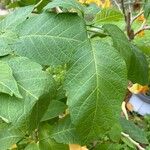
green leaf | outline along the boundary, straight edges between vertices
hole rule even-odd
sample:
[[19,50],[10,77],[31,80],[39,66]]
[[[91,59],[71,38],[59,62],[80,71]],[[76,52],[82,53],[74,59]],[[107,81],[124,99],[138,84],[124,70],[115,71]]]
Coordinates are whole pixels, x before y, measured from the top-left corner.
[[12,53],[12,50],[10,45],[14,43],[12,42],[15,42],[15,40],[17,37],[17,35],[13,32],[8,30],[5,32],[1,32],[0,35],[0,56],[4,56]]
[[34,7],[35,6],[29,6],[21,8],[20,8],[16,10],[11,14],[10,14],[0,22],[0,31],[4,31],[3,32],[8,30],[9,28],[10,30],[14,29],[14,28],[25,20],[27,19],[27,18],[31,13]]
[[28,145],[24,150],[40,150],[39,147],[40,146],[36,143],[32,143]]
[[63,102],[56,100],[52,100],[49,105],[47,110],[44,115],[41,121],[44,121],[52,119],[58,116],[64,112],[67,107]]
[[23,138],[23,135],[21,131],[11,127],[12,126],[2,123],[4,124],[0,124],[0,148],[3,150],[8,150],[8,148],[9,148],[14,144],[18,142],[19,140]]
[[61,7],[68,9],[72,9],[73,8],[79,11],[82,11],[83,13],[83,8],[81,4],[76,0],[54,0],[48,4],[44,9],[50,9],[58,6]]
[[[17,58],[13,58],[8,61],[10,67],[12,68],[14,77],[16,79],[19,89],[19,90],[23,97],[23,99],[18,99],[15,97],[11,97],[5,94],[0,94],[1,99],[0,100],[0,116],[5,119],[12,123],[12,125],[16,125],[15,126],[20,128],[21,125],[24,125],[25,129],[28,128],[31,123],[33,124],[37,121],[38,117],[36,115],[33,122],[29,122],[29,117],[34,106],[41,97],[48,93],[49,95],[52,87],[53,89],[53,81],[52,77],[42,70],[42,67],[38,64],[29,60],[30,59],[24,58],[19,57]],[[52,96],[49,96],[49,101],[51,97]]]
[[112,126],[112,124],[118,123],[118,118],[120,114],[120,108],[123,98],[125,94],[127,81],[126,71],[126,67],[124,61],[118,52],[112,47],[101,41],[94,41],[91,43],[87,40],[81,48],[75,53],[69,69],[67,75],[65,82],[65,88],[67,93],[69,110],[70,111],[71,119],[76,126],[77,129],[82,138],[85,143],[94,139],[98,138],[102,135],[106,133]]
[[55,142],[55,140],[50,137],[53,129],[53,127],[47,124],[43,124],[42,126],[41,124],[41,127],[39,131],[39,142],[40,150],[69,150],[69,149],[68,145],[66,145]]
[[42,14],[31,18],[27,20],[20,26],[19,33],[19,38],[15,45],[14,46],[16,53],[20,55],[25,56],[41,64],[48,65],[58,65],[66,63],[71,59],[72,55],[73,52],[78,49],[79,45],[80,46],[87,36],[85,31],[83,27],[84,27],[84,23],[82,19],[75,14],[58,14],[48,13],[44,13]]
[[132,53],[132,51],[131,46],[127,38],[121,29],[119,29],[116,25],[110,24],[106,24],[104,25],[103,26],[104,30],[106,30],[106,31],[111,37],[113,41],[113,45],[119,52],[122,56],[126,62],[128,68],[129,70],[130,64]]
[[135,83],[143,84],[143,85],[148,83],[148,76],[147,71],[148,73],[148,68],[146,60],[144,55],[134,46],[130,43],[125,35],[117,26],[111,24],[107,24],[102,27],[106,30],[111,37],[113,41],[113,46],[117,49],[124,59],[126,63],[128,70],[128,79]]
[[149,17],[150,13],[150,0],[145,0],[147,1],[144,7],[144,15],[146,19]]
[[95,25],[96,24],[100,24],[105,22],[107,23],[110,22],[108,23],[112,22],[119,21],[123,19],[123,15],[119,10],[112,8],[104,8],[106,9],[102,9],[96,16],[94,20]]
[[130,134],[128,135],[136,141],[143,144],[148,144],[148,140],[147,140],[145,132],[137,126],[131,121],[129,121],[125,119],[121,118],[120,122],[124,132],[127,134]]
[[31,13],[33,9],[33,6],[27,6],[29,7],[20,8],[15,11],[11,14],[10,14],[0,22],[0,56],[8,55],[8,54],[12,53],[12,50],[10,46],[14,41],[15,43],[15,39],[17,38],[17,35],[13,32],[11,31],[15,29],[17,25],[18,25],[26,19]]
[[16,97],[21,98],[22,98],[22,97],[19,91],[17,84],[17,81],[16,83],[14,76],[13,78],[13,74],[12,70],[7,63],[0,61],[0,69],[1,67],[0,72],[0,92],[8,94],[11,96],[15,95]]
[[122,145],[121,144],[106,142],[108,143],[104,143],[97,145],[95,149],[93,150],[121,150],[122,149]]
[[71,120],[69,116],[66,117],[60,120],[56,126],[55,126],[53,131],[51,137],[55,139],[57,142],[67,144],[76,144],[74,143],[79,144],[80,142],[79,137],[76,131],[75,127],[71,122]]
[[121,133],[122,129],[121,129],[120,125],[116,124],[114,125],[113,125],[109,133],[109,135],[110,139],[114,142],[119,142],[121,138]]
[[132,47],[132,51],[133,53],[131,57],[130,67],[128,73],[129,79],[134,83],[139,83],[143,85],[149,84],[148,83],[148,63],[145,56],[137,47],[133,45]]

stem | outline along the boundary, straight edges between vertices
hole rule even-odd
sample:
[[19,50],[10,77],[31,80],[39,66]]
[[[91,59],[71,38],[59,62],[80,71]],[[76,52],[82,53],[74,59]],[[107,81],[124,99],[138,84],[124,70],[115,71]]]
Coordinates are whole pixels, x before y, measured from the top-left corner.
[[123,132],[121,132],[122,135],[127,138],[140,150],[145,150],[145,148],[143,148],[140,144],[135,141],[127,134]]
[[131,24],[140,16],[144,13],[144,11],[140,11],[135,17],[133,17],[130,24]]
[[121,0],[121,4],[123,15],[124,13],[125,23],[127,20],[127,18],[125,9],[124,0]]
[[120,11],[122,12],[122,11],[119,4],[116,0],[113,0],[113,1]]
[[44,0],[40,0],[34,7],[35,10],[43,1]]
[[134,36],[135,36],[141,32],[145,30],[150,30],[150,26],[145,26],[141,28],[136,32],[135,32]]

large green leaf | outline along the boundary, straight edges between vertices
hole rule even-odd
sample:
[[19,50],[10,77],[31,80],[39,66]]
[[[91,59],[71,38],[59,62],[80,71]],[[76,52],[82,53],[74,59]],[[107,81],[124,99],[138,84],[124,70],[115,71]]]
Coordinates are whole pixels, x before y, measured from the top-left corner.
[[11,14],[10,14],[0,22],[0,56],[2,56],[12,53],[12,50],[10,46],[15,40],[17,37],[17,35],[13,32],[11,31],[15,29],[15,27],[25,20],[29,15],[29,13],[30,15],[33,8],[33,6],[27,6],[29,7],[20,8],[15,11]]
[[53,127],[47,124],[42,124],[44,125],[41,125],[39,132],[39,144],[40,150],[69,150],[69,149],[68,145],[66,145],[55,142],[55,140],[50,137],[53,129]]
[[[39,99],[43,98],[42,96],[47,93],[49,93],[51,89],[53,86],[53,82],[52,77],[45,72],[42,71],[42,67],[38,64],[34,62],[32,62],[28,59],[26,58],[22,58],[18,57],[20,58],[13,58],[9,61],[8,62],[13,71],[13,74],[17,82],[19,89],[19,90],[23,97],[23,99],[19,99],[15,97],[11,97],[5,94],[0,94],[1,99],[0,100],[0,116],[4,119],[2,120],[7,120],[17,127],[20,127],[20,125],[24,124],[24,126],[27,125],[27,128],[31,123],[33,124],[37,121],[38,117],[34,115],[34,122],[33,120],[29,123],[29,118],[32,109]],[[50,95],[49,97],[49,102],[50,100]],[[41,113],[42,110],[38,112]],[[45,100],[43,100],[43,104]]]
[[131,138],[132,138],[136,141],[143,144],[148,144],[148,141],[146,137],[146,133],[132,122],[133,121],[129,121],[125,119],[121,118],[120,123],[121,121],[121,125],[123,129],[123,131],[127,134],[129,134]]
[[95,139],[104,134],[110,129],[113,124],[118,122],[118,118],[120,114],[120,108],[126,89],[127,79],[126,72],[127,74],[126,67],[124,61],[118,52],[112,47],[100,41],[93,41],[92,44],[87,40],[81,48],[75,53],[69,69],[67,75],[65,82],[65,88],[67,92],[69,111],[70,111],[71,119],[76,126],[84,141],[85,142],[92,141],[90,140]]
[[12,13],[10,14],[0,22],[0,29],[1,33],[2,31],[4,32],[8,30],[8,29],[11,30],[15,28],[15,27],[21,23],[26,19],[27,19],[27,18],[31,13],[34,7],[35,6],[29,6],[21,8],[20,8],[16,10]]
[[44,13],[42,14],[37,16],[29,19],[22,24],[18,30],[19,30],[19,39],[14,46],[16,53],[20,55],[28,57],[40,63],[41,64],[51,65],[55,65],[67,63],[70,59],[72,55],[72,52],[78,48],[82,43],[86,37],[86,34],[84,28],[84,23],[81,19],[81,18],[76,15],[78,14],[58,14],[48,13]]
[[0,149],[3,150],[8,150],[9,147],[10,149],[10,147],[24,137],[23,136],[23,135],[21,131],[13,128],[9,125],[2,123],[4,124],[0,124]]
[[0,92],[8,94],[11,96],[15,95],[16,97],[21,98],[23,97],[21,95],[18,88],[17,83],[14,78],[13,75],[12,69],[11,69],[7,63],[0,61],[0,69],[1,67],[0,72]]
[[112,38],[113,42],[113,46],[117,49],[124,59],[126,63],[128,70],[128,79],[132,81],[134,83],[147,84],[148,82],[148,68],[147,63],[145,57],[138,49],[133,46],[132,45],[127,38],[123,32],[117,26],[110,24],[106,24],[108,25],[104,25],[103,27],[108,33]]
[[60,6],[59,7],[67,8],[68,9],[73,8],[79,11],[83,11],[83,8],[81,4],[76,0],[54,0],[48,4],[44,9],[50,9],[56,7]]
[[58,142],[60,143],[71,144],[75,144],[75,143],[79,144],[80,142],[79,137],[76,131],[75,127],[71,122],[71,120],[69,116],[66,117],[59,121],[57,125],[55,126],[51,136],[53,138]]
[[47,110],[44,115],[41,121],[44,121],[52,119],[58,116],[64,112],[67,107],[63,102],[56,100],[52,100],[49,105]]
[[119,10],[112,8],[104,8],[106,9],[102,9],[96,16],[94,20],[95,25],[96,24],[100,24],[105,22],[108,23],[108,22],[111,23],[109,22],[119,21],[123,19],[123,15]]

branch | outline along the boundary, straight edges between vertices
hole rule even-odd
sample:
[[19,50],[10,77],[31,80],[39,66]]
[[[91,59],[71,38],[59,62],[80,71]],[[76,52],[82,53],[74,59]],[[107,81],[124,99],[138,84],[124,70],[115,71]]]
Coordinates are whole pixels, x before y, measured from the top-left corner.
[[135,36],[141,32],[145,30],[150,30],[150,26],[146,25],[144,24],[146,24],[146,20],[145,19],[141,26],[139,30],[138,31],[134,33],[134,37]]
[[145,150],[145,148],[143,148],[140,144],[135,141],[127,134],[123,132],[121,132],[122,135],[127,138],[140,150]]
[[125,9],[124,0],[121,0],[121,3],[122,11],[124,15],[125,21],[127,21],[127,18]]
[[140,16],[144,13],[144,11],[140,11],[135,17],[133,17],[130,24],[131,24]]
[[122,11],[119,4],[116,0],[113,0],[113,1],[120,11],[122,12]]

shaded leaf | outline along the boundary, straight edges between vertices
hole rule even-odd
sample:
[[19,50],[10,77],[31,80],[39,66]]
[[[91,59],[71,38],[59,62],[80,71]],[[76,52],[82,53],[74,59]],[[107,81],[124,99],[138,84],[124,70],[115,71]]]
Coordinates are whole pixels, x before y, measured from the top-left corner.
[[66,145],[55,142],[55,140],[50,137],[51,135],[51,133],[53,129],[53,127],[47,124],[42,124],[44,125],[41,125],[39,133],[39,144],[40,150],[69,150],[69,149],[68,145]]
[[113,41],[113,46],[117,49],[124,59],[126,63],[128,70],[128,79],[132,81],[134,83],[147,84],[148,80],[148,65],[144,55],[139,51],[137,47],[133,46],[128,40],[124,33],[115,25],[109,24],[107,24],[102,27],[108,32],[108,33],[111,37]]
[[148,144],[148,140],[147,140],[145,132],[137,126],[131,121],[129,121],[123,118],[121,118],[120,121],[122,127],[124,132],[127,134],[130,134],[128,135],[136,141],[143,144]]
[[44,115],[41,121],[44,121],[49,120],[58,116],[64,112],[67,107],[63,102],[56,100],[52,100],[49,105],[47,110]]
[[[8,61],[9,65],[12,69],[13,70],[13,74],[17,82],[19,89],[19,90],[23,97],[23,99],[18,99],[15,97],[11,97],[5,94],[0,94],[1,97],[0,102],[0,116],[6,119],[10,122],[17,127],[19,127],[23,125],[27,128],[31,122],[29,123],[29,118],[32,109],[38,100],[45,94],[49,93],[54,84],[53,81],[52,77],[42,70],[42,67],[38,64],[29,60],[30,59],[24,58],[19,57],[17,58],[13,58]],[[34,119],[35,121],[36,123],[36,115]],[[51,95],[50,97],[49,95],[49,101],[50,99]],[[33,125],[34,121],[32,121]]]
[[11,128],[13,127],[9,125],[2,123],[4,124],[0,124],[0,147],[2,150],[6,150],[11,147],[14,143],[16,143],[21,139],[23,138],[23,135],[21,131],[17,129],[13,128]]
[[13,74],[12,70],[7,63],[0,61],[0,69],[1,67],[0,72],[0,92],[8,94],[11,96],[15,95],[16,97],[21,98],[22,98],[22,97],[19,91],[17,84],[17,81],[16,83],[14,76],[13,78]]
[[72,124],[69,116],[66,117],[58,122],[59,123],[55,126],[53,131],[51,137],[55,139],[57,142],[67,144],[73,144],[77,143],[79,144],[80,142],[79,137],[77,133],[74,125]]

